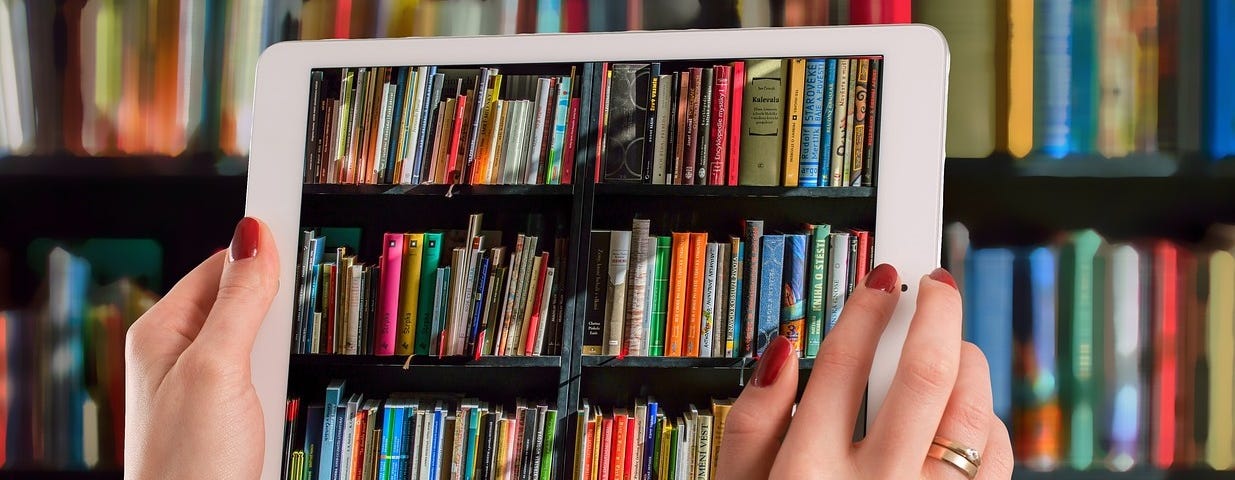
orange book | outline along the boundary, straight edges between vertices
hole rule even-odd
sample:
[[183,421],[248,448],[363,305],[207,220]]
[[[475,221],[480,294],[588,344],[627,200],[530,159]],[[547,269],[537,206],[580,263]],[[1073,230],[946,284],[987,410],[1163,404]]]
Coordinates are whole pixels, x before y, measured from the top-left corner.
[[609,480],[613,478],[612,473],[613,435],[613,429],[614,418],[604,418],[601,423],[602,427],[599,462],[599,469],[598,478],[601,480]]
[[799,182],[800,154],[802,137],[801,135],[804,105],[805,67],[806,62],[804,58],[791,58],[789,62],[789,83],[787,91],[787,108],[785,137],[784,164],[782,171],[782,185],[789,187],[797,187]]
[[668,306],[669,317],[666,329],[665,341],[666,347],[665,356],[674,357],[683,356],[683,334],[686,315],[686,299],[688,273],[690,261],[690,233],[684,232],[672,232],[672,261],[670,267]]
[[700,355],[700,340],[702,320],[702,302],[707,243],[707,232],[695,232],[690,234],[689,263],[689,284],[688,289],[684,337],[685,349],[684,355],[695,357]]

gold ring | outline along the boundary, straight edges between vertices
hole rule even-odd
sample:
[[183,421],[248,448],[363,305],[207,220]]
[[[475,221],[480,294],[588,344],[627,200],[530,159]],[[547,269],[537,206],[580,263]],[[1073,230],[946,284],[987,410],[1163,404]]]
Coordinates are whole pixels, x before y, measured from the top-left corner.
[[981,466],[981,455],[976,449],[970,448],[948,439],[940,436],[935,436],[933,442],[938,445],[942,446],[964,457],[976,466]]
[[965,474],[968,479],[974,479],[978,472],[978,466],[971,462],[963,456],[949,449],[938,444],[932,444],[928,452],[928,457],[941,460],[956,468]]

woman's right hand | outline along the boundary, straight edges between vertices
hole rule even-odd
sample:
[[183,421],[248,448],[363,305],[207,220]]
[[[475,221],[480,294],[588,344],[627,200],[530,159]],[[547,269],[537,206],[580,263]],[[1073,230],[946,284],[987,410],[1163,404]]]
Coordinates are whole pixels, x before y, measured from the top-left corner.
[[[734,404],[726,420],[717,463],[716,479],[871,479],[992,480],[1012,478],[1013,456],[1007,429],[993,411],[989,367],[979,348],[961,340],[962,302],[951,275],[941,268],[921,279],[916,308],[891,387],[865,438],[855,444],[852,438],[878,341],[889,321],[900,294],[898,273],[886,263],[872,270],[861,287],[855,289],[834,328],[823,341],[802,399],[793,409],[798,380],[797,354],[786,339],[778,337],[766,349],[751,381]],[[965,472],[963,459],[954,464],[927,455],[938,436],[982,454],[974,477]]]

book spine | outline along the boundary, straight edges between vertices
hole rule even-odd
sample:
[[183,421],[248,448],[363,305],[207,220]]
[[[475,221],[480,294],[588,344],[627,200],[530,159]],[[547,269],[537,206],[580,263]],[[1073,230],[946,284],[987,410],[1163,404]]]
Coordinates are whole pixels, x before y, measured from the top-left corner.
[[1103,62],[1098,61],[1101,57],[1098,51],[1099,45],[1097,24],[1095,14],[1099,12],[1095,5],[1098,0],[1072,0],[1070,25],[1071,31],[1069,50],[1071,57],[1069,95],[1069,122],[1067,126],[1067,144],[1069,153],[1086,154],[1095,153],[1098,119],[1097,111],[1101,93],[1098,78],[1098,68]]
[[781,235],[764,235],[761,242],[760,285],[758,302],[758,322],[755,352],[760,355],[780,330],[780,313],[782,302],[782,297],[785,250],[785,237]]
[[845,113],[846,117],[845,143],[846,147],[844,153],[843,169],[840,186],[846,186],[850,184],[853,165],[853,155],[855,147],[855,134],[856,98],[858,87],[858,76],[860,59],[852,58],[849,61],[848,95]]
[[861,174],[861,182],[854,185],[867,186],[874,185],[873,179],[875,172],[876,150],[877,145],[876,141],[878,129],[878,102],[880,83],[881,59],[872,59],[870,63],[868,95],[869,104],[867,110],[865,134],[864,167]]
[[625,303],[627,284],[627,275],[630,261],[631,231],[612,231],[610,239],[608,278],[606,297],[608,304],[606,308],[605,337],[605,355],[617,355],[621,354],[623,344],[622,340],[623,326],[626,312]]
[[578,130],[580,110],[580,98],[574,97],[570,99],[566,141],[563,154],[564,160],[561,184],[573,184],[573,174],[577,160],[577,154]]
[[377,341],[375,355],[393,355],[395,350],[397,326],[399,321],[399,308],[400,276],[402,267],[404,244],[404,238],[402,234],[392,233],[386,233],[383,239],[384,248],[381,265],[381,281],[378,318],[376,335]]
[[584,331],[582,353],[586,355],[601,355],[604,350],[604,338],[608,273],[610,241],[611,235],[609,231],[591,231],[591,250],[588,258],[589,264],[589,303],[584,322]]
[[432,338],[435,333],[432,329],[433,324],[434,298],[437,287],[437,277],[441,254],[441,247],[442,237],[441,233],[423,233],[423,250],[420,271],[420,284],[418,291],[417,309],[415,318],[414,353],[418,355],[427,355],[431,353],[430,346]]
[[832,58],[826,60],[826,74],[824,85],[822,103],[823,112],[822,113],[821,138],[819,152],[819,169],[817,182],[818,186],[831,186],[831,168],[833,153],[833,135],[835,111],[835,103],[837,88],[837,75],[838,59]]
[[672,259],[669,284],[668,307],[668,317],[665,342],[666,346],[665,356],[676,357],[683,356],[684,348],[684,342],[683,333],[685,329],[688,288],[688,275],[690,263],[690,232],[672,232]]
[[648,246],[650,226],[650,220],[644,219],[635,219],[632,223],[632,234],[630,248],[630,267],[627,271],[627,289],[625,331],[623,335],[624,347],[627,355],[642,355],[645,350],[644,313],[646,301],[647,269],[649,265],[649,251]]
[[714,68],[703,68],[700,85],[699,106],[699,118],[697,124],[698,135],[696,143],[697,152],[696,157],[696,184],[707,186],[710,167],[712,141],[710,137],[712,129],[712,114],[714,82]]
[[784,133],[786,72],[784,61],[779,59],[755,59],[746,61],[746,73],[742,111],[742,130],[739,185],[775,186],[780,183]]
[[673,301],[669,295],[670,273],[672,262],[672,239],[668,236],[658,236],[656,250],[657,259],[656,264],[657,268],[655,282],[656,300],[653,306],[653,325],[650,333],[649,356],[661,356],[665,355],[667,321],[669,313],[668,304]]
[[655,100],[652,104],[655,115],[649,112],[649,118],[655,119],[653,135],[654,142],[651,184],[667,184],[667,166],[670,143],[670,125],[673,120],[672,111],[674,85],[672,81],[673,75],[658,75]]
[[727,286],[727,296],[725,344],[724,356],[732,358],[740,355],[742,344],[741,340],[742,330],[741,322],[742,314],[742,302],[744,295],[743,285],[744,249],[740,238],[731,236],[729,240],[730,264],[728,268]]
[[829,249],[828,238],[831,232],[830,225],[811,225],[810,252],[811,257],[809,275],[806,326],[805,358],[812,358],[816,356],[823,337],[823,328],[826,309],[827,272],[829,267],[828,254]]
[[854,101],[854,120],[852,124],[853,133],[851,171],[847,185],[856,186],[861,186],[864,169],[865,154],[868,120],[869,94],[869,72],[871,60],[864,58],[859,60],[858,76],[855,84]]
[[832,140],[831,163],[831,175],[828,185],[833,186],[843,186],[844,174],[846,166],[846,157],[849,149],[848,140],[848,117],[846,113],[848,109],[849,93],[852,59],[838,59]]
[[830,242],[828,255],[830,260],[826,322],[824,330],[824,337],[831,331],[839,317],[845,300],[849,265],[849,232],[834,232],[829,236]]
[[676,89],[675,100],[671,107],[673,111],[673,120],[670,125],[670,137],[673,142],[673,163],[669,171],[672,177],[667,183],[678,185],[686,184],[684,168],[686,147],[686,119],[688,99],[690,87],[690,72],[673,72]]
[[713,338],[711,356],[716,357],[725,357],[726,335],[729,331],[728,318],[728,300],[729,272],[731,253],[729,241],[717,242],[716,269],[715,276],[713,280],[715,285],[713,325]]
[[706,270],[707,236],[706,232],[692,232],[690,236],[689,255],[688,291],[686,308],[685,329],[683,334],[684,356],[696,357],[700,356],[700,344],[702,332],[703,314],[702,316],[704,275]]
[[596,139],[596,155],[593,163],[594,167],[594,181],[599,182],[603,179],[602,170],[605,159],[605,137],[607,134],[607,128],[606,121],[608,117],[608,91],[611,75],[611,70],[608,63],[601,63],[601,81],[600,90],[598,98],[599,105],[597,110]]
[[657,306],[661,301],[657,291],[658,255],[658,237],[650,236],[646,239],[644,255],[645,289],[643,311],[643,347],[633,355],[648,356],[652,342],[654,321],[654,312]]
[[418,303],[420,298],[422,266],[422,255],[424,239],[424,233],[403,235],[405,250],[402,263],[400,303],[397,329],[396,333],[397,339],[395,353],[399,355],[411,355],[415,352],[416,322],[418,315]]
[[636,81],[636,97],[640,123],[636,127],[641,128],[641,165],[642,183],[648,184],[652,183],[658,113],[659,104],[658,91],[659,87],[660,63],[653,63],[639,70]]
[[1205,45],[1208,52],[1206,73],[1204,97],[1208,106],[1205,110],[1205,137],[1209,156],[1214,160],[1235,155],[1235,90],[1229,87],[1231,80],[1235,75],[1235,30],[1235,6],[1228,1],[1209,1],[1207,5],[1205,36]]
[[532,127],[530,133],[530,151],[529,162],[525,165],[526,169],[522,176],[524,184],[537,184],[541,183],[539,174],[543,163],[549,160],[542,155],[545,146],[544,137],[545,129],[551,127],[548,116],[550,115],[550,100],[552,81],[548,78],[539,78]]
[[696,173],[698,161],[700,109],[703,77],[703,68],[693,67],[689,70],[687,90],[686,116],[683,161],[683,184],[692,185],[699,183],[696,177]]
[[803,187],[814,187],[819,186],[819,165],[821,145],[824,82],[826,78],[826,59],[808,59],[805,65],[805,85],[803,95],[803,114],[801,134],[799,185]]
[[797,187],[799,182],[801,147],[801,131],[802,127],[806,61],[802,58],[788,59],[788,84],[786,97],[784,164],[782,168],[782,185],[790,187]]
[[554,111],[553,132],[549,162],[549,174],[544,184],[562,184],[562,179],[564,144],[567,133],[567,125],[570,107],[571,93],[571,77],[564,76],[560,78],[556,102],[557,106]]
[[744,240],[746,252],[746,269],[743,307],[742,324],[743,328],[741,353],[745,356],[752,356],[756,353],[754,341],[758,317],[760,274],[761,274],[760,259],[762,248],[761,240],[763,235],[764,224],[762,220],[749,220],[745,222],[744,235]]
[[727,185],[725,168],[728,161],[729,125],[731,94],[732,67],[725,65],[714,66],[714,89],[712,107],[712,118],[710,138],[711,144],[710,153],[708,185]]
[[807,236],[801,234],[785,235],[785,245],[782,305],[781,312],[780,334],[786,337],[794,347],[795,351],[802,352],[804,347],[806,302],[805,295]]
[[741,148],[744,89],[746,82],[745,61],[736,61],[731,64],[732,69],[731,76],[731,88],[729,116],[730,122],[728,129],[729,144],[726,171],[726,185],[733,186],[738,185]]
[[717,275],[718,267],[718,243],[707,243],[705,249],[703,276],[702,299],[700,319],[700,332],[699,357],[713,357],[715,327]]

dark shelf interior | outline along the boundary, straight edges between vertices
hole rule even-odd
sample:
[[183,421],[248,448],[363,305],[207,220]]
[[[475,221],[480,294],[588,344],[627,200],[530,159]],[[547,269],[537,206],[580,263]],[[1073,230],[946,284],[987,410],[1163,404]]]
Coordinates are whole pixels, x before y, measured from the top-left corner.
[[402,368],[406,365],[415,370],[436,368],[453,369],[503,368],[559,368],[562,364],[560,356],[482,356],[478,359],[464,356],[412,356],[409,362],[407,356],[343,355],[312,354],[292,354],[290,363],[293,368],[308,368],[342,366],[354,368],[373,368],[377,369]]
[[475,196],[570,196],[573,192],[573,185],[450,185],[434,184],[410,185],[353,185],[331,184],[305,184],[303,192],[307,195],[402,195],[435,197]]
[[[581,356],[581,365],[586,368],[644,368],[667,369],[727,369],[734,370],[753,369],[756,363],[756,359],[748,358],[711,358],[689,357],[656,357],[632,356],[621,358],[613,356]],[[799,368],[805,370],[813,368],[814,359],[799,359]]]
[[30,468],[5,468],[0,470],[0,480],[9,479],[17,480],[28,479],[51,480],[118,480],[123,478],[123,472],[118,469],[96,470],[61,470]]
[[791,187],[769,186],[732,186],[710,185],[661,185],[610,183],[600,183],[595,186],[596,195],[670,197],[710,197],[773,198],[799,197],[814,198],[861,198],[874,197],[875,187]]

